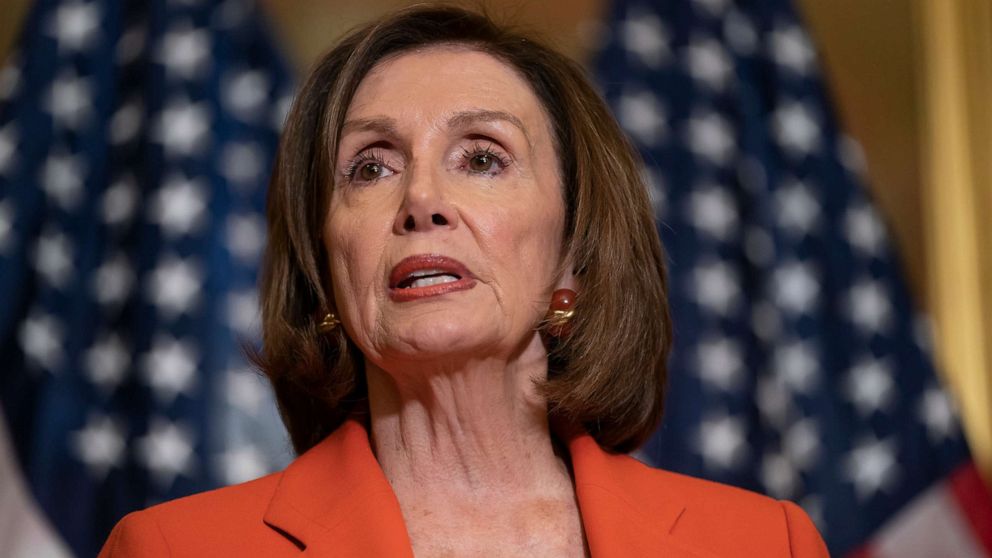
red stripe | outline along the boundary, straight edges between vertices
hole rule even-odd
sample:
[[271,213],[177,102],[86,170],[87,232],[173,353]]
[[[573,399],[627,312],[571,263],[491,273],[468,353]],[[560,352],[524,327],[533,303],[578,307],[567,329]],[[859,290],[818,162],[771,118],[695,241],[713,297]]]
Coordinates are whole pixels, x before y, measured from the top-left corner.
[[950,477],[950,487],[953,495],[969,524],[977,542],[982,546],[988,556],[992,557],[992,494],[972,461],[956,469]]

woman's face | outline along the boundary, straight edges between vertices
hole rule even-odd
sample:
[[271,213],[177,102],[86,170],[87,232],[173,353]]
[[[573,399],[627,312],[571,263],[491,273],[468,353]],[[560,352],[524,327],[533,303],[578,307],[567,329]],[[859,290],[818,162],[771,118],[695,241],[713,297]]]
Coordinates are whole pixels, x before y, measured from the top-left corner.
[[324,230],[337,311],[347,332],[370,361],[388,370],[394,362],[445,358],[509,358],[526,350],[543,350],[534,328],[546,312],[552,290],[572,283],[571,276],[556,281],[564,219],[563,194],[549,120],[528,84],[504,63],[489,55],[460,46],[427,48],[380,61],[362,81],[347,112],[336,156],[335,185]]

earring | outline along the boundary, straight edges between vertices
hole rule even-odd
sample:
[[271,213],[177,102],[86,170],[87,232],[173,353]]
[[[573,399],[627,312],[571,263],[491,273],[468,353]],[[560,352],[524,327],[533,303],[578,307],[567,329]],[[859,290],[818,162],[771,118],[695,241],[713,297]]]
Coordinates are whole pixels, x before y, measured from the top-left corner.
[[573,308],[577,294],[569,289],[558,289],[553,293],[548,313],[545,319],[548,334],[554,337],[559,338],[566,337],[570,334],[571,328],[570,320],[574,315],[575,311]]
[[323,319],[317,326],[318,331],[322,334],[327,334],[334,330],[340,323],[335,314],[331,312],[328,312]]

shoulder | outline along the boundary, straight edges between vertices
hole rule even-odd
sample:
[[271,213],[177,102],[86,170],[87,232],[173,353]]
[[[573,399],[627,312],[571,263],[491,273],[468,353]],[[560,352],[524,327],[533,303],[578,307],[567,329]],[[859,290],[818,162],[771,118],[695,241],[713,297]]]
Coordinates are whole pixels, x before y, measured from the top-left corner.
[[224,549],[232,551],[239,549],[250,549],[252,554],[265,550],[270,545],[286,544],[285,538],[276,535],[263,524],[263,517],[281,477],[281,471],[245,483],[217,489],[166,502],[127,515],[116,525],[100,553],[100,558],[142,556],[192,556]]

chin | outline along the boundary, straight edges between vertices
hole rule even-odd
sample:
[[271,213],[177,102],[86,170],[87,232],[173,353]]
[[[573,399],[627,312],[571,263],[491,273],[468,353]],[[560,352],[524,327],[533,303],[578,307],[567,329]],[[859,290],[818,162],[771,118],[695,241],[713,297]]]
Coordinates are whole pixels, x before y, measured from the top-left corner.
[[392,350],[383,351],[393,357],[419,361],[476,355],[486,352],[499,343],[501,337],[492,323],[486,323],[477,319],[454,319],[450,316],[426,318],[393,330],[395,334],[387,344]]

